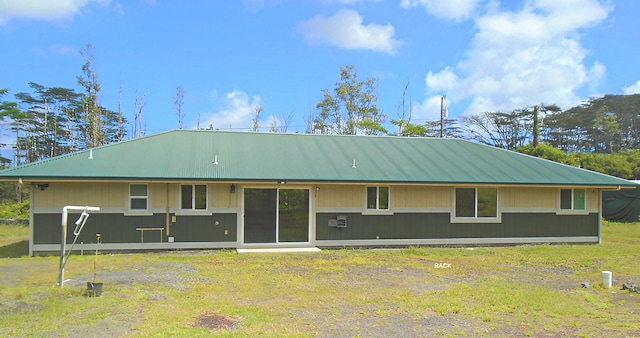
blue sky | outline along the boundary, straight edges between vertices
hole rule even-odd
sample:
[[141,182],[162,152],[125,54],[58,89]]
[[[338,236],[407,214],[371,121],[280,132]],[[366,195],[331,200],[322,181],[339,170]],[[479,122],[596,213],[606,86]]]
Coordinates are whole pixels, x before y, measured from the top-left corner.
[[464,114],[523,108],[542,103],[569,108],[595,95],[640,93],[640,31],[637,20],[640,10],[640,0],[552,0],[510,1],[486,0],[246,0],[242,1],[84,0],[0,0],[0,88],[10,88],[9,101],[16,92],[29,91],[28,81],[51,87],[79,88],[75,81],[84,60],[77,52],[90,42],[95,50],[95,66],[102,89],[99,100],[103,106],[116,111],[122,87],[122,110],[132,124],[135,100],[144,97],[143,122],[147,134],[178,128],[174,102],[177,86],[185,88],[185,128],[202,127],[212,125],[215,129],[250,130],[252,110],[257,106],[263,107],[260,126],[265,132],[273,122],[281,124],[284,116],[293,115],[288,132],[304,132],[307,118],[322,97],[321,89],[331,89],[339,79],[339,67],[353,65],[361,79],[373,77],[378,80],[378,104],[389,119],[398,118],[398,106],[404,87],[408,82],[407,99],[414,101],[413,123],[439,118],[440,95],[446,94],[449,117],[456,118]]

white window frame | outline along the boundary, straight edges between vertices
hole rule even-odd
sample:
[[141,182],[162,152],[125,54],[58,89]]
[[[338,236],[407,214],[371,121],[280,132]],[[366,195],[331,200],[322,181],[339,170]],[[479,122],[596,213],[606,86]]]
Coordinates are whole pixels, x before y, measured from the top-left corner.
[[[177,206],[178,214],[199,214],[208,212],[210,208],[209,204],[210,200],[209,194],[211,189],[208,184],[204,183],[182,183],[178,185],[178,200]],[[196,186],[204,186],[206,190],[205,199],[205,209],[196,209],[195,206],[195,196],[196,198],[195,189]],[[191,208],[182,208],[182,186],[192,186],[191,195]]]
[[[589,214],[588,207],[588,196],[586,188],[559,188],[557,194],[557,209],[556,213],[559,214],[584,215]],[[563,190],[570,190],[571,194],[571,209],[561,209],[562,200],[561,196]],[[582,190],[584,193],[584,209],[575,209],[575,194],[576,190]]]
[[[481,186],[472,186],[466,187],[453,187],[452,195],[452,209],[450,213],[450,219],[451,223],[501,223],[501,218],[502,214],[500,206],[500,189],[497,187],[493,187],[489,186],[485,187]],[[478,195],[477,191],[482,188],[495,189],[496,191],[496,217],[477,217],[478,199]],[[456,201],[457,189],[474,189],[474,216],[470,217],[458,217],[456,214],[457,205]]]
[[[141,183],[130,183],[126,185],[126,200],[125,215],[152,215],[153,213],[151,209],[151,185],[147,183]],[[146,196],[131,196],[131,189],[133,185],[142,185],[146,186],[147,194]],[[131,209],[131,201],[134,199],[146,199],[146,209]]]
[[[363,215],[393,215],[394,213],[392,210],[392,200],[391,196],[392,194],[392,190],[390,186],[382,185],[369,185],[364,188],[363,205],[364,208],[362,212]],[[368,207],[368,192],[369,188],[376,188],[376,208],[374,209]],[[387,188],[388,193],[387,196],[388,207],[385,209],[381,209],[379,204],[380,202],[380,188]]]

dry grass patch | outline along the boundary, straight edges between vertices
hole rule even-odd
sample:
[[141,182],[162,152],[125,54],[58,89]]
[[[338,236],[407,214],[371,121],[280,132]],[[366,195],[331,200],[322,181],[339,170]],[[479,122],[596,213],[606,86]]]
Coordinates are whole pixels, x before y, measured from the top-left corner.
[[215,332],[215,331],[223,329],[227,330],[231,330],[235,328],[239,321],[239,319],[221,315],[214,313],[204,313],[196,318],[196,322],[190,326],[193,327],[203,327]]
[[[224,337],[282,336],[286,337],[317,336],[418,337],[439,335],[452,336],[640,336],[640,324],[636,319],[640,312],[640,295],[619,290],[621,283],[629,279],[640,281],[637,262],[640,258],[640,224],[608,224],[603,227],[603,245],[541,245],[477,248],[410,248],[395,250],[326,250],[320,253],[288,254],[238,255],[232,250],[98,255],[98,281],[104,283],[103,296],[94,298],[81,297],[87,282],[93,278],[93,256],[71,256],[65,276],[72,279],[62,288],[56,288],[58,257],[0,258],[0,336],[131,336],[204,337],[213,334]],[[611,270],[619,283],[611,290],[601,287],[601,270]],[[591,289],[581,289],[581,282],[590,282]]]

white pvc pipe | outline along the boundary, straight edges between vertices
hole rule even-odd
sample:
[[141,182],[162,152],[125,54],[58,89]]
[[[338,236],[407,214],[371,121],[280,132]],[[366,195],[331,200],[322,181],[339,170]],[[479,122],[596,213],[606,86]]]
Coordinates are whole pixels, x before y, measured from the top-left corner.
[[604,287],[609,288],[613,287],[612,286],[612,272],[610,271],[602,271],[603,283]]
[[62,210],[61,233],[60,261],[59,282],[59,286],[62,287],[64,279],[64,267],[66,263],[65,257],[66,245],[67,226],[68,214],[69,211],[85,211],[87,212],[92,211],[99,212],[101,207],[79,206],[65,206]]

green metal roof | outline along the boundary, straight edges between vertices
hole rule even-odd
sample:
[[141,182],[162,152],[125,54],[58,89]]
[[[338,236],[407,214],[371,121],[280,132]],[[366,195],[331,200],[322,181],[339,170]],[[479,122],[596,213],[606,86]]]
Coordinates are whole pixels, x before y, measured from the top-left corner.
[[0,171],[0,180],[21,178],[27,181],[60,180],[158,180],[291,181],[381,182],[398,183],[568,185],[591,186],[632,186],[631,182],[613,177],[493,147],[457,139],[413,138],[236,132],[176,130],[94,148],[91,152],[86,150]]

